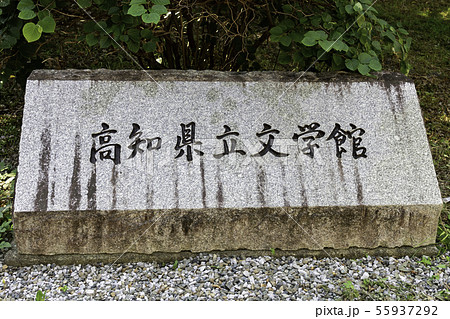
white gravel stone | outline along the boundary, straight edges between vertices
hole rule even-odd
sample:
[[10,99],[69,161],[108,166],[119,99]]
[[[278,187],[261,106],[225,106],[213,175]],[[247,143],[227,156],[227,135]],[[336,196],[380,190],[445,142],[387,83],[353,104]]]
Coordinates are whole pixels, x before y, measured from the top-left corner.
[[[319,259],[286,257],[282,258],[274,258],[269,256],[244,259],[240,257],[223,257],[204,254],[178,261],[180,266],[174,270],[171,263],[164,265],[153,263],[137,263],[118,265],[76,265],[68,266],[46,265],[37,265],[30,267],[9,267],[3,263],[3,256],[0,254],[0,300],[34,300],[38,290],[45,291],[47,300],[342,300],[346,299],[344,284],[350,280],[357,291],[361,300],[405,300],[412,297],[418,300],[449,300],[448,288],[450,284],[450,252],[439,257],[431,258],[431,266],[420,263],[421,257],[397,258],[367,257],[354,260],[334,258]],[[370,294],[367,293],[367,284],[371,285]]]

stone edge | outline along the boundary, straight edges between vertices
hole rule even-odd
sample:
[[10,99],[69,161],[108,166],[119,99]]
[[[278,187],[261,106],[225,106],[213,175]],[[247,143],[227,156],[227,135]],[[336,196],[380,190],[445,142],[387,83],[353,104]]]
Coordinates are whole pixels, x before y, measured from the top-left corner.
[[28,79],[30,81],[54,80],[65,81],[85,80],[94,81],[153,81],[157,82],[178,81],[185,81],[194,82],[198,81],[221,82],[255,82],[264,81],[287,82],[377,82],[382,81],[391,84],[397,84],[406,82],[413,83],[411,79],[400,73],[383,72],[373,73],[377,77],[373,78],[353,73],[345,72],[326,72],[322,73],[300,72],[264,71],[242,72],[228,72],[208,70],[197,71],[195,70],[150,70],[146,71],[142,70],[109,70],[105,69],[89,70],[70,69],[64,70],[46,70],[40,69],[32,72]]
[[158,252],[151,254],[139,254],[135,253],[117,254],[83,254],[55,255],[33,255],[19,254],[13,242],[12,248],[5,254],[5,263],[10,266],[17,267],[28,266],[38,264],[55,264],[59,265],[111,263],[156,262],[158,263],[167,262],[198,256],[205,253],[214,254],[225,257],[235,256],[244,257],[271,256],[277,258],[285,256],[291,256],[299,258],[307,257],[324,258],[330,257],[343,258],[360,258],[368,255],[373,256],[389,256],[393,257],[412,256],[434,256],[438,254],[438,250],[434,244],[430,245],[417,247],[405,246],[392,248],[380,247],[372,249],[360,248],[352,247],[348,249],[335,249],[313,250],[305,249],[290,251],[275,250],[274,253],[267,250],[257,250],[259,251],[245,250],[215,251],[196,253],[186,251],[175,253]]
[[[379,247],[393,248],[404,246],[418,247],[434,244],[439,216],[443,205],[414,205],[412,206],[373,206],[289,208],[287,215],[284,208],[209,209],[178,210],[112,211],[48,212],[44,214],[37,212],[14,212],[13,219],[15,230],[15,239],[20,248],[20,254],[29,255],[118,254],[130,250],[127,232],[148,231],[144,226],[151,222],[152,232],[159,235],[152,239],[147,234],[131,252],[138,254],[152,254],[158,252],[176,253],[185,251],[198,252],[238,250],[264,251],[271,247],[281,249],[286,251],[332,249],[338,250],[353,247],[372,249]],[[334,230],[324,238],[319,236],[322,248],[311,247],[311,242],[306,239],[304,232],[293,223],[285,224],[292,219],[313,227],[318,234],[328,232],[331,226]],[[378,228],[388,230],[380,235],[374,227],[375,235],[380,236],[375,242],[366,243],[365,238],[372,230],[365,225],[366,218],[376,217]],[[96,234],[102,234],[103,237],[109,234],[116,234],[112,242],[98,251]],[[228,225],[233,232],[222,236],[216,237],[217,224]],[[337,237],[336,228],[347,231],[352,230],[348,238]],[[410,225],[399,232],[395,227],[403,225],[407,216]],[[66,236],[66,241],[55,243],[53,237]],[[416,233],[415,229],[421,224],[424,228],[424,233]],[[296,231],[300,237],[293,243],[291,237]],[[271,223],[271,231],[267,232],[264,227],[267,223]],[[251,229],[251,239],[248,232],[242,233],[242,229]],[[78,233],[82,224],[83,236]],[[185,244],[187,239],[191,244]],[[179,233],[179,237],[172,234]],[[398,237],[395,241],[392,236]],[[332,222],[337,219],[339,223]]]

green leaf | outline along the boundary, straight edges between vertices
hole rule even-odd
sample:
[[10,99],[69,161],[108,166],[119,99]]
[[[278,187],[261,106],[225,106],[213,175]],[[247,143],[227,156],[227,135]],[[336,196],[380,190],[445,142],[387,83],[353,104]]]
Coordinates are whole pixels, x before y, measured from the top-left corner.
[[370,70],[369,66],[368,66],[364,64],[359,64],[358,67],[358,71],[363,75],[369,75]]
[[320,16],[314,16],[310,18],[310,22],[312,26],[317,27],[319,27],[322,19],[321,18]]
[[292,58],[291,54],[287,52],[281,51],[278,58],[278,62],[281,64],[287,64],[291,63],[292,59]]
[[0,0],[0,7],[5,7],[9,5],[10,4],[10,0]]
[[270,29],[270,34],[273,35],[279,35],[283,34],[283,30],[280,26],[276,26]]
[[141,37],[148,39],[151,39],[153,36],[153,34],[151,30],[147,29],[143,29],[142,31],[141,29]]
[[357,19],[357,23],[360,28],[362,28],[364,26],[365,22],[365,17],[364,15],[360,15]]
[[[0,43],[0,49],[9,49],[13,47],[17,42],[17,38],[14,37],[9,35],[4,35],[2,40]],[[1,209],[3,208],[0,208],[0,216],[1,214]],[[1,219],[1,215],[0,217]]]
[[144,23],[152,23],[157,24],[160,20],[160,15],[156,13],[152,12],[151,13],[142,15],[142,19]]
[[77,0],[78,5],[82,8],[87,8],[91,6],[92,4],[92,0]]
[[131,0],[130,5],[136,5],[143,4],[147,4],[147,0]]
[[117,7],[111,7],[110,9],[109,7],[108,14],[108,15],[112,16],[113,15],[120,14],[121,10]]
[[166,5],[170,4],[170,0],[152,0],[153,3],[157,5]]
[[137,29],[131,29],[127,31],[127,33],[131,39],[135,42],[140,42],[140,31]]
[[325,23],[323,24],[325,25],[323,25],[325,29],[329,30],[333,29],[335,23],[327,22]]
[[293,20],[289,19],[285,19],[281,21],[280,25],[283,29],[284,30],[289,30],[295,27],[295,22]]
[[402,50],[401,51],[401,46],[399,42],[398,41],[394,41],[394,50],[396,53],[400,53]]
[[42,31],[46,33],[52,33],[55,31],[56,23],[52,17],[48,16],[46,16],[41,20],[37,23],[42,27]]
[[280,43],[283,45],[287,47],[291,44],[292,40],[290,36],[286,35],[282,37],[281,36]]
[[281,41],[282,35],[271,35],[270,37],[270,41],[274,42],[276,43]]
[[324,40],[320,40],[322,41],[319,41],[319,45],[321,46],[324,51],[328,52],[332,49],[333,43],[333,41]]
[[345,62],[346,67],[350,70],[353,71],[357,70],[358,67],[360,63],[359,62],[357,59],[346,59]]
[[98,43],[98,39],[95,35],[94,33],[91,33],[86,35],[86,44],[87,42],[88,46],[92,46],[91,47],[97,44]]
[[145,52],[154,52],[156,49],[156,42],[150,41],[148,42],[147,42],[143,44],[143,48]]
[[311,38],[315,40],[327,40],[328,36],[324,31],[308,31],[305,35],[305,37]]
[[105,35],[101,37],[99,42],[100,48],[107,48],[111,45],[111,41],[109,37],[110,36]]
[[343,59],[340,55],[337,54],[333,54],[333,58],[332,56],[333,61],[336,66],[342,66],[344,64],[344,60]]
[[294,53],[293,57],[293,61],[296,63],[300,63],[304,62],[304,58],[302,54],[300,54],[302,53],[297,51],[297,52]]
[[147,11],[143,5],[131,5],[127,13],[132,16],[141,16],[145,13],[147,12]]
[[127,47],[131,52],[136,53],[138,52],[139,48],[139,43],[135,42],[130,40],[130,41],[127,42]]
[[409,34],[405,29],[401,28],[400,27],[397,31],[400,33],[404,34],[405,35],[409,35]]
[[381,50],[381,45],[379,41],[374,41],[373,40],[372,45],[376,50],[380,52],[382,49]]
[[345,9],[348,14],[352,14],[354,13],[353,6],[349,4],[345,6]]
[[369,64],[372,58],[373,57],[368,54],[368,53],[362,52],[364,53],[359,54],[358,59],[361,63],[365,64]]
[[22,0],[18,3],[17,8],[20,12],[21,11],[28,9],[33,9],[35,6],[34,2],[31,0]]
[[322,20],[326,23],[328,23],[332,21],[332,19],[331,15],[327,13],[323,13],[322,16]]
[[93,32],[96,28],[96,25],[94,21],[88,21],[83,24],[83,29],[85,33],[89,33]]
[[32,18],[36,17],[36,13],[32,10],[28,9],[24,9],[26,10],[21,11],[18,16],[20,19],[27,20],[34,19]]
[[388,25],[387,21],[386,21],[382,19],[378,19],[377,21],[382,27],[386,27]]
[[317,40],[313,38],[309,37],[305,37],[302,41],[301,43],[305,45],[306,46],[313,46],[317,44]]
[[411,47],[412,39],[410,36],[409,39],[408,37],[404,46],[406,52],[408,52],[409,51]]
[[30,22],[26,24],[25,24],[22,30],[22,32],[27,42],[32,42],[36,41],[41,37],[42,31],[42,27],[31,22]]
[[342,40],[338,40],[334,43],[333,48],[334,49],[339,51],[343,51],[346,52],[350,49],[349,48]]
[[396,40],[395,35],[390,31],[388,31],[383,34],[385,35],[393,42],[397,41]]
[[362,4],[359,2],[357,2],[353,7],[354,10],[358,12],[362,12],[363,10]]
[[299,43],[303,40],[303,36],[300,33],[296,32],[292,32],[291,34],[290,32],[290,36],[292,40],[293,41]]
[[167,13],[168,13],[168,11],[166,7],[162,5],[153,5],[150,11],[150,12],[160,14],[158,15],[163,15]]
[[380,62],[376,59],[372,59],[369,64],[369,66],[372,70],[376,71],[380,71],[382,70],[382,66]]
[[38,12],[37,15],[39,19],[39,20],[43,20],[46,17],[51,16],[49,10],[42,10]]
[[0,245],[0,249],[10,248],[11,246],[11,244],[7,242],[1,242]]
[[292,6],[287,4],[285,5],[283,5],[282,8],[283,12],[287,13],[291,13],[293,10]]

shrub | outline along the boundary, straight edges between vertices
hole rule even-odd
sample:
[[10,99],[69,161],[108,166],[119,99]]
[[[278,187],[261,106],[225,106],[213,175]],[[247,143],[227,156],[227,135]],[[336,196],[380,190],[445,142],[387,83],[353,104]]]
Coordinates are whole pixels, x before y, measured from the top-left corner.
[[267,69],[304,70],[318,60],[310,69],[314,71],[343,70],[357,71],[368,76],[371,71],[380,71],[384,57],[388,54],[399,61],[401,71],[406,74],[410,67],[407,61],[407,54],[411,45],[411,39],[406,37],[408,32],[399,25],[395,27],[377,17],[378,12],[371,5],[372,0],[321,0],[309,1],[269,0],[229,1],[225,2],[204,0],[197,1],[189,0],[78,0],[78,8],[73,1],[37,0],[0,0],[0,34],[2,55],[1,75],[3,82],[22,67],[24,60],[29,60],[36,48],[33,43],[40,42],[58,30],[54,15],[59,15],[61,11],[75,10],[79,16],[87,16],[82,28],[82,38],[88,45],[103,49],[123,47],[134,56],[144,68],[157,69],[165,68],[184,69],[210,69],[232,71],[260,70]]
[[0,250],[7,248],[11,246],[9,242],[11,240],[12,232],[12,224],[11,220],[12,216],[12,206],[14,190],[14,184],[16,175],[16,171],[4,164],[4,162],[0,162]]

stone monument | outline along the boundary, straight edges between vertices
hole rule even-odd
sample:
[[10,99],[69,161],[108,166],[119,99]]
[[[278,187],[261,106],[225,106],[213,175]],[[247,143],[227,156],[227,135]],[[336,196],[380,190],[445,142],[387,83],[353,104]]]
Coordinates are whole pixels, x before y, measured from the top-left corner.
[[43,262],[70,263],[174,259],[201,252],[260,254],[322,255],[347,256],[367,254],[432,253],[442,202],[414,84],[400,74],[380,73],[376,79],[342,73],[313,75],[309,74],[270,72],[231,73],[209,71],[181,71],[37,70],[32,73],[27,82],[14,210],[15,249],[8,258],[10,263],[22,264]]

